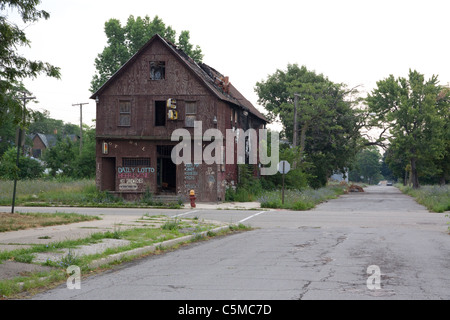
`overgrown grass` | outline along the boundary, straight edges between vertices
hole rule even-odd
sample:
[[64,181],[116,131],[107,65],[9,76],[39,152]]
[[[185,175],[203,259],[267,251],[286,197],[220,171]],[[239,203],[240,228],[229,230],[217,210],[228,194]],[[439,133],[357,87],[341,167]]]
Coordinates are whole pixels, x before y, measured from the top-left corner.
[[337,185],[329,186],[318,189],[292,190],[285,190],[285,200],[283,205],[282,200],[281,190],[271,191],[264,193],[259,199],[262,208],[280,208],[294,210],[308,210],[313,208],[319,204],[330,199],[334,199],[338,196],[344,194],[344,187]]
[[0,232],[4,232],[22,230],[32,228],[43,227],[55,225],[68,224],[86,221],[96,220],[101,219],[98,217],[72,213],[13,213],[15,214],[7,213],[0,213]]
[[[40,179],[36,180],[25,180],[17,182],[16,205],[31,206],[48,206],[52,205],[73,206],[106,207],[145,207],[152,206],[174,208],[181,208],[182,202],[167,204],[154,201],[149,193],[145,193],[143,199],[138,201],[130,201],[126,202],[123,198],[115,196],[109,192],[97,190],[94,180],[49,179]],[[11,205],[12,199],[13,181],[8,181],[0,180],[0,205]]]
[[450,211],[450,186],[448,185],[441,186],[435,185],[428,185],[422,186],[418,189],[414,189],[409,186],[404,186],[400,184],[396,184],[395,186],[400,189],[403,193],[407,194],[415,198],[418,203],[425,206],[429,210],[435,212],[441,213],[446,211]]

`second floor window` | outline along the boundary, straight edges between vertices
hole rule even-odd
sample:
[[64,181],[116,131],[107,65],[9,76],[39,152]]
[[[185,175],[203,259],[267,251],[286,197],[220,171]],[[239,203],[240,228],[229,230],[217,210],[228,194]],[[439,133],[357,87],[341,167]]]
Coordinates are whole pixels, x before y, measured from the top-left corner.
[[130,126],[131,124],[131,101],[119,101],[119,126]]
[[196,102],[186,102],[185,105],[185,115],[186,113],[185,122],[185,127],[194,127],[194,123],[196,120],[197,110],[197,106]]

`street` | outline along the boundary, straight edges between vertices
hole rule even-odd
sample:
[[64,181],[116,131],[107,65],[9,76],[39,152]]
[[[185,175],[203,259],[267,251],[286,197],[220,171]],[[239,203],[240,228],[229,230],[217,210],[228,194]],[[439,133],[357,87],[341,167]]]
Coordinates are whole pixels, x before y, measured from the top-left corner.
[[[447,224],[450,220],[445,213],[431,213],[394,187],[374,186],[366,188],[364,193],[351,193],[322,204],[310,211],[260,210],[193,210],[177,211],[151,210],[150,214],[162,213],[172,216],[182,214],[186,217],[243,223],[252,226],[253,230],[195,243],[167,253],[123,264],[107,272],[82,279],[80,290],[70,290],[64,285],[50,291],[36,295],[33,299],[88,299],[213,300],[285,300],[368,299],[410,300],[421,299],[450,299],[450,237]],[[67,208],[68,211],[98,214],[132,214],[141,215],[149,209],[84,209]]]

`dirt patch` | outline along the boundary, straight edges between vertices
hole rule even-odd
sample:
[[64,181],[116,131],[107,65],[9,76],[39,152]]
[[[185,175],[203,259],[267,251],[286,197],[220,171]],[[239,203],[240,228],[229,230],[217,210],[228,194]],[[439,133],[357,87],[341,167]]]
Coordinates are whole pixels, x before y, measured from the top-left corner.
[[36,265],[18,262],[12,261],[5,261],[0,264],[0,280],[10,279],[21,276],[25,276],[36,272],[49,271],[53,270],[53,268],[45,266]]

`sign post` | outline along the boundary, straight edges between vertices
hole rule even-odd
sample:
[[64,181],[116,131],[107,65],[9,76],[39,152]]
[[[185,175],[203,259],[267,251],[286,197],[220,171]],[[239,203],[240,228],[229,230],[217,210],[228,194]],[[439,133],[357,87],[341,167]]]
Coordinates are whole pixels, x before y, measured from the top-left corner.
[[290,166],[289,162],[285,161],[281,161],[278,165],[278,170],[282,175],[282,203],[284,206],[284,201],[285,195],[284,197],[285,191],[285,174],[287,174],[290,170]]

